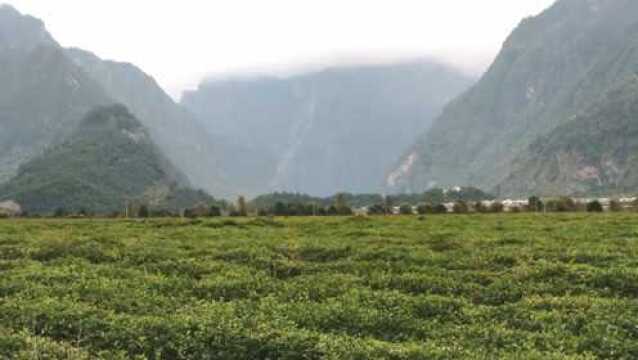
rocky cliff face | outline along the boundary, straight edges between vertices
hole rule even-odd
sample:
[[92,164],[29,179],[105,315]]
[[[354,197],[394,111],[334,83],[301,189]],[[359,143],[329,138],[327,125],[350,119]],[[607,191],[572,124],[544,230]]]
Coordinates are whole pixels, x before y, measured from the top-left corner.
[[202,84],[197,91],[185,94],[182,103],[193,112],[212,133],[235,140],[236,145],[244,149],[243,157],[232,157],[240,162],[258,163],[263,166],[238,167],[235,163],[229,166],[230,173],[258,180],[252,187],[257,193],[273,191],[296,191],[320,195],[329,195],[338,191],[361,192],[373,192],[382,190],[382,178],[404,148],[430,127],[431,120],[438,115],[444,104],[469,86],[472,80],[453,69],[431,61],[382,66],[344,67],[283,79],[267,78],[209,82]]
[[69,61],[64,52],[45,30],[42,22],[27,16],[23,16],[11,7],[1,6],[0,14],[0,182],[8,180],[15,174],[19,165],[43,151],[48,147],[67,136],[85,113],[95,106],[113,102],[97,83]]
[[451,103],[435,122],[430,132],[417,141],[405,154],[385,182],[393,190],[420,191],[430,186],[471,185],[492,190],[514,171],[513,161],[539,137],[550,133],[590,106],[604,93],[635,72],[638,64],[637,38],[638,32],[638,2],[627,0],[559,0],[552,7],[536,17],[525,19],[507,40],[494,63],[477,85]]
[[498,186],[501,194],[512,195],[531,193],[542,195],[618,194],[635,192],[638,188],[638,77],[631,76],[619,86],[609,91],[591,106],[564,125],[557,128],[550,134],[540,138],[518,157],[514,163],[514,172]]
[[223,139],[210,136],[188,111],[177,104],[163,91],[153,78],[132,64],[103,60],[91,53],[80,49],[67,49],[66,54],[74,63],[99,84],[112,99],[127,106],[131,111],[149,130],[154,140],[170,160],[180,168],[194,185],[219,196],[232,196],[241,190],[229,183],[225,177],[220,158],[228,155],[230,151]]
[[218,159],[228,153],[222,141],[209,136],[187,111],[176,104],[157,84],[152,78],[133,65],[102,60],[88,52],[76,49],[62,49],[49,34],[41,21],[21,14],[9,6],[1,6],[0,11],[0,183],[12,178],[20,165],[41,154],[49,147],[60,143],[70,135],[86,113],[97,106],[119,103],[125,104],[148,129],[152,138],[166,155],[189,179],[193,185],[220,196],[234,194],[232,185],[225,181]]

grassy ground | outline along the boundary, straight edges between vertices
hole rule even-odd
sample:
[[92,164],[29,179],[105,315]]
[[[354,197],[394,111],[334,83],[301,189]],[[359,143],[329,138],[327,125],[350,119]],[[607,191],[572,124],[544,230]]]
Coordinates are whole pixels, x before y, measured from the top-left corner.
[[585,215],[521,215],[490,215],[372,218],[335,218],[112,221],[104,220],[0,220],[0,358],[33,358],[110,359],[124,358],[205,359],[492,359],[496,358],[541,359],[638,358],[638,214]]

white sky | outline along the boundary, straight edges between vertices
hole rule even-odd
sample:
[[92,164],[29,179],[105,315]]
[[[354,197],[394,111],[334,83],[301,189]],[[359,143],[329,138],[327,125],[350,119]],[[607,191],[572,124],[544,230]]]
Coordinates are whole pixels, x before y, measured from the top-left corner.
[[134,63],[156,78],[163,87],[177,98],[183,89],[195,87],[203,77],[248,73],[284,73],[312,67],[345,63],[394,61],[427,56],[435,56],[475,72],[483,70],[497,53],[506,37],[522,18],[538,13],[552,4],[555,0],[179,0],[0,0],[44,21],[52,34],[63,46],[75,46],[91,51],[104,58]]

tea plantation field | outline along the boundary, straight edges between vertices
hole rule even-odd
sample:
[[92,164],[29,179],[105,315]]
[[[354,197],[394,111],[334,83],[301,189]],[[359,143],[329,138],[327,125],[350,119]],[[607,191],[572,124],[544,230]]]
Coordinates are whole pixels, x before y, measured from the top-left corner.
[[503,214],[418,217],[164,220],[0,220],[0,359],[499,359],[638,359],[638,214],[571,215]]

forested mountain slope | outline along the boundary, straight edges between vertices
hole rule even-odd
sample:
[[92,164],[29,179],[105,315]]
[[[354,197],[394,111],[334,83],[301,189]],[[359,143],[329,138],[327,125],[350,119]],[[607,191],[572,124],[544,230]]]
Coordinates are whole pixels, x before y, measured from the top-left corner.
[[[4,185],[0,185],[0,199],[18,201],[28,213],[51,213],[60,208],[69,211],[85,210],[90,212],[105,213],[122,210],[127,202],[135,201],[161,208],[171,208],[180,201],[175,196],[184,196],[184,190],[190,186],[185,176],[164,157],[143,125],[122,105],[95,108],[80,123],[66,141],[49,149],[20,167],[18,175]],[[211,200],[208,196],[201,194],[201,201]]]
[[559,0],[552,7],[536,17],[525,19],[507,40],[496,60],[477,85],[451,103],[435,122],[431,130],[406,152],[400,162],[386,178],[386,185],[393,190],[418,191],[431,186],[472,185],[494,190],[514,170],[513,161],[541,136],[549,134],[558,127],[569,122],[600,99],[601,95],[633,76],[638,68],[638,2],[629,0]]

